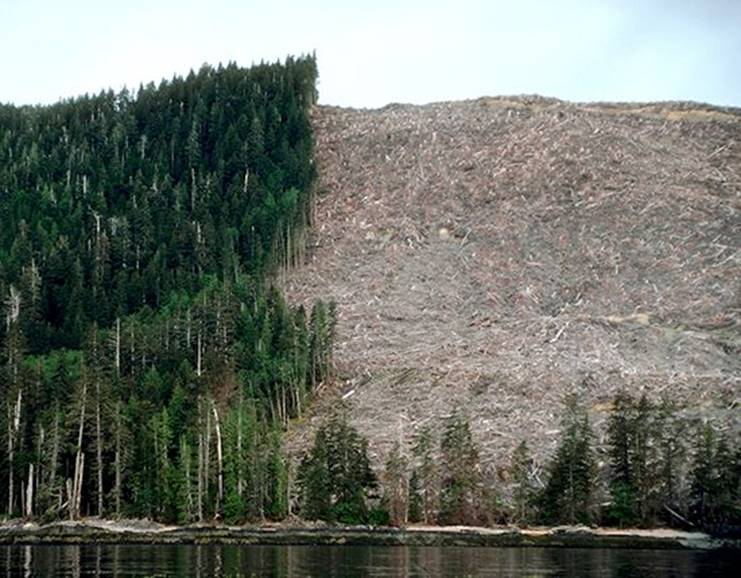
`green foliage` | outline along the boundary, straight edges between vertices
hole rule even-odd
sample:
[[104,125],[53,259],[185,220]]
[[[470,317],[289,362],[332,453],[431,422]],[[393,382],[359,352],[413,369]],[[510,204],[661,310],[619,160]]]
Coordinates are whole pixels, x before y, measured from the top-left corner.
[[693,460],[690,476],[691,483],[689,500],[690,506],[690,514],[694,521],[702,526],[721,531],[726,527],[741,524],[741,491],[739,475],[740,469],[739,460],[741,453],[738,449],[733,455],[725,437],[717,433],[711,424],[707,423],[698,428],[694,445]]
[[109,328],[115,318],[139,311],[143,305],[158,309],[173,290],[198,291],[208,274],[229,281],[240,271],[262,278],[267,271],[291,263],[306,223],[314,174],[313,147],[308,111],[315,98],[316,64],[312,56],[242,69],[233,64],[216,68],[205,66],[196,74],[140,88],[136,94],[107,92],[69,100],[44,108],[0,106],[0,213],[3,217],[0,240],[2,287],[16,286],[23,298],[20,325],[32,352],[39,353],[60,347],[77,348],[92,321]]
[[528,446],[524,440],[517,447],[512,455],[511,466],[511,472],[513,484],[513,499],[512,518],[515,523],[522,525],[528,525],[534,521],[534,512],[535,490],[530,478],[530,463],[531,459]]
[[416,468],[412,472],[409,482],[408,507],[408,521],[412,523],[420,523],[423,519],[423,498],[421,493],[419,477]]
[[384,507],[376,506],[370,510],[368,514],[367,521],[368,525],[375,526],[387,526],[391,525],[391,519],[389,513]]
[[418,479],[421,497],[421,504],[420,521],[430,525],[436,520],[439,507],[439,470],[434,450],[435,441],[430,426],[425,426],[416,433],[413,439],[412,450],[415,462],[415,473],[418,474]]
[[586,411],[580,406],[575,397],[567,398],[566,409],[562,424],[562,435],[559,446],[549,468],[549,478],[540,496],[540,516],[545,524],[560,524],[591,523],[593,516],[593,494],[595,481],[596,467],[592,451],[592,441],[593,435]]
[[1,455],[0,492],[7,497],[4,510],[14,515],[29,510],[22,491],[32,466],[38,488],[32,513],[50,518],[91,514],[147,516],[166,521],[188,522],[223,516],[231,521],[284,517],[287,512],[288,477],[278,428],[300,413],[316,383],[330,375],[334,327],[333,306],[317,302],[311,324],[303,308],[290,307],[272,283],[272,272],[295,264],[304,240],[315,174],[309,108],[315,101],[316,62],[310,57],[242,69],[231,63],[141,88],[135,94],[106,92],[44,107],[0,107],[0,287],[4,321],[0,326],[0,393],[12,425]]
[[367,522],[368,512],[366,501],[367,492],[375,487],[377,483],[375,475],[371,468],[367,453],[367,441],[348,423],[344,414],[335,414],[317,431],[313,447],[303,459],[299,468],[298,479],[301,496],[301,515],[308,519],[319,519],[339,522],[345,524],[358,524]]
[[681,433],[670,406],[665,403],[658,407],[644,395],[637,401],[626,392],[620,392],[616,395],[608,425],[607,437],[608,455],[610,461],[609,486],[612,503],[607,514],[609,522],[621,526],[654,526],[661,517],[664,506],[677,508],[679,468],[683,453]]
[[328,462],[326,432],[321,428],[316,434],[313,449],[303,458],[298,471],[298,479],[301,495],[301,515],[307,519],[331,520],[332,488],[330,483]]
[[474,443],[467,418],[459,411],[455,411],[446,421],[440,444],[441,460],[441,481],[439,521],[443,524],[454,525],[464,524],[475,525],[482,522],[484,518],[482,514],[483,498],[483,483],[477,447]]
[[402,452],[401,444],[396,442],[386,461],[383,479],[384,485],[384,504],[388,514],[390,524],[396,526],[402,526],[406,524],[408,518],[409,500],[409,490],[407,476],[407,461]]

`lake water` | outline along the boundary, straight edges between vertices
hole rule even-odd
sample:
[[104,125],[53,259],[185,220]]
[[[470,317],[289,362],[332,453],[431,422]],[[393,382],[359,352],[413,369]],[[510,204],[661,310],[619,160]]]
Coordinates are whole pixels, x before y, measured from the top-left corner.
[[326,546],[148,545],[52,545],[24,546],[0,546],[0,577],[53,576],[158,576],[196,576],[343,577],[374,577],[427,576],[476,577],[505,576],[519,577],[593,576],[604,577],[703,577],[740,575],[735,572],[741,563],[741,553],[662,550],[542,548]]

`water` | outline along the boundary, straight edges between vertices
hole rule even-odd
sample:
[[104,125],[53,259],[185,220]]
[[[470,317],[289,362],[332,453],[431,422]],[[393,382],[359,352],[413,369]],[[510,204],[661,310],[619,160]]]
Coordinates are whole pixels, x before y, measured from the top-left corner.
[[378,577],[425,576],[478,577],[502,576],[523,577],[590,576],[623,578],[648,576],[656,578],[733,576],[741,561],[741,553],[656,550],[549,548],[408,547],[352,546],[126,545],[52,545],[22,546],[0,546],[0,577],[71,576],[117,577],[132,576],[196,576],[343,577]]

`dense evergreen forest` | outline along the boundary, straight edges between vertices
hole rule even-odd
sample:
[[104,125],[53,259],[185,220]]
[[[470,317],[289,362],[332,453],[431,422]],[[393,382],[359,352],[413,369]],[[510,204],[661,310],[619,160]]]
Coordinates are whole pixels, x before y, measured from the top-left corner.
[[112,90],[43,107],[0,106],[0,281],[4,319],[0,327],[2,422],[0,485],[4,513],[46,519],[87,515],[132,515],[184,522],[222,516],[234,519],[282,518],[288,509],[287,473],[281,448],[281,426],[301,412],[311,390],[329,371],[334,321],[333,306],[317,301],[312,311],[290,307],[271,283],[271,274],[299,258],[310,213],[314,170],[309,108],[315,101],[316,65],[313,56],[249,68],[205,66],[185,77],[114,94]]

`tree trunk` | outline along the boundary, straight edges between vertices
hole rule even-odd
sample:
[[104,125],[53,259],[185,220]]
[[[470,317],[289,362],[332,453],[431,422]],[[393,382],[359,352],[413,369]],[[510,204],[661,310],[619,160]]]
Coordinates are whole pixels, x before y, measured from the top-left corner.
[[[55,417],[51,462],[49,468],[49,486],[50,492],[56,492],[56,478],[58,465],[59,447],[59,409],[57,404],[55,411]],[[58,506],[60,506],[62,501],[62,491],[60,491],[58,498]]]
[[191,337],[192,333],[191,320],[191,311],[189,307],[186,314],[186,345],[188,350],[190,351],[192,338]]
[[13,509],[14,489],[13,485],[14,481],[13,470],[14,452],[12,420],[13,412],[10,405],[8,405],[8,409],[7,448],[9,462],[8,473],[8,495],[7,516],[12,519]]
[[211,436],[211,413],[206,405],[204,409],[206,416],[206,434],[204,446],[204,498],[209,495],[210,475],[210,464],[211,456],[210,452]]
[[237,493],[241,498],[243,494],[243,469],[242,465],[243,461],[242,452],[242,434],[243,412],[244,410],[242,396],[242,389],[240,386],[240,401],[238,406],[237,437],[237,454],[236,458],[237,466]]
[[116,423],[115,446],[114,468],[115,470],[115,486],[114,490],[115,502],[115,513],[116,517],[120,516],[121,496],[121,480],[122,476],[121,467],[121,411],[120,402],[116,404]]
[[197,358],[196,373],[198,377],[202,377],[202,336],[200,328],[199,328],[197,336]]
[[191,451],[184,437],[181,437],[181,460],[184,461],[186,493],[187,515],[187,522],[192,521],[193,511],[192,479],[191,466]]
[[134,371],[135,357],[135,338],[134,323],[133,318],[130,322],[130,363],[129,369],[132,375]]
[[8,437],[9,473],[9,487],[8,510],[8,516],[12,517],[14,503],[15,499],[14,492],[14,483],[13,466],[15,454],[15,440],[19,431],[22,406],[22,389],[19,389],[17,399],[14,407],[12,411],[9,410]]
[[72,519],[79,517],[80,491],[81,493],[84,462],[84,454],[82,448],[84,429],[87,386],[83,384],[82,396],[80,408],[80,417],[75,464],[74,477],[69,505],[70,517]]
[[217,469],[217,478],[218,482],[217,489],[217,500],[215,510],[215,514],[218,515],[222,504],[224,491],[223,486],[223,465],[222,442],[219,417],[215,402],[212,399],[212,408],[214,419],[214,425],[216,437]]
[[26,496],[25,512],[24,513],[27,518],[31,518],[33,515],[34,486],[34,464],[29,464],[28,477]]
[[103,470],[102,447],[101,405],[101,393],[100,382],[96,378],[96,449],[97,483],[97,512],[99,517],[103,517]]
[[115,358],[116,378],[120,377],[121,355],[121,328],[120,317],[117,317],[116,322],[115,347]]
[[198,407],[199,422],[198,435],[198,466],[197,501],[198,519],[200,523],[204,520],[203,512],[204,475],[205,472],[204,461],[205,452],[203,432],[202,413],[202,402],[199,398]]

